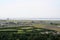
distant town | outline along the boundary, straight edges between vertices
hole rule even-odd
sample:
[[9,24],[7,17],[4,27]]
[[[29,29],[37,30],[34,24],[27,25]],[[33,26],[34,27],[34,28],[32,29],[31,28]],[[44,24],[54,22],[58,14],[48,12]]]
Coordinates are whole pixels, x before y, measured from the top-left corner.
[[54,20],[0,20],[0,28],[5,27],[12,27],[25,26],[34,26],[35,24],[39,24],[40,26],[40,24],[48,26],[52,26],[52,29],[54,27],[55,28],[59,28],[60,26],[60,21]]

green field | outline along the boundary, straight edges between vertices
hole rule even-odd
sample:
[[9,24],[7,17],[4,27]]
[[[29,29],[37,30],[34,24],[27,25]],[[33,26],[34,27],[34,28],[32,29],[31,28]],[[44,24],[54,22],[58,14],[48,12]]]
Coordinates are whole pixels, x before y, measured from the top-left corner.
[[[27,26],[23,26],[21,27],[12,27],[4,28],[0,28],[0,40],[60,40],[60,34],[57,34],[57,31],[53,30],[43,29],[45,28],[41,28],[31,27],[33,26],[29,27],[31,26],[25,27]],[[48,33],[47,34],[47,32],[48,32]]]
[[[44,21],[40,20],[33,20],[35,21],[29,20],[19,20],[21,21],[17,20],[2,20],[4,21],[0,20],[0,22],[12,22],[16,23],[21,22],[24,24],[33,24],[30,26],[25,26],[27,25],[23,26],[24,25],[20,26],[16,25],[18,26],[14,26],[10,27],[10,24],[8,28],[8,26],[6,27],[5,25],[5,28],[3,24],[3,27],[0,27],[0,40],[60,40],[60,28],[56,26],[60,26],[60,21],[50,21],[44,20],[46,21],[42,20]],[[1,26],[1,25],[0,24],[0,26]]]

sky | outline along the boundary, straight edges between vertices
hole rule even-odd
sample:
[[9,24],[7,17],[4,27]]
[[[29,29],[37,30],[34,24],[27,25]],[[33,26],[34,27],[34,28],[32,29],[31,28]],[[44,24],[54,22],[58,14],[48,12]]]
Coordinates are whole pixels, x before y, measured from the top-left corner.
[[0,18],[4,18],[2,19],[7,18],[60,18],[60,0],[0,0]]

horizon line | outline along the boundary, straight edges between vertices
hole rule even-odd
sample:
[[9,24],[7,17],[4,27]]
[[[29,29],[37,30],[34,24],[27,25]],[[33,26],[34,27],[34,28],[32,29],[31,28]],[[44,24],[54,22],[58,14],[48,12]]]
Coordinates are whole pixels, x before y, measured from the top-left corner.
[[0,20],[60,20],[60,18],[5,18],[1,19],[0,17]]

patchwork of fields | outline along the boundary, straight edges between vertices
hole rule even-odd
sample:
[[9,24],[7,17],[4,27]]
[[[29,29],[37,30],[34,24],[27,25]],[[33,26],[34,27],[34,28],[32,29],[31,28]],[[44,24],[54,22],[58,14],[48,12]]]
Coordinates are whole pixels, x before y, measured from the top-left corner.
[[12,20],[14,21],[10,20],[1,20],[0,23],[0,40],[60,40],[60,21],[50,21],[44,20],[46,21],[38,20]]
[[[27,26],[22,26],[20,27],[10,27],[4,28],[0,28],[0,40],[57,40],[56,39],[60,40],[60,32],[54,31],[56,30],[51,30],[42,28],[38,28],[30,26],[26,27]],[[49,38],[50,39],[48,39],[48,38]]]

